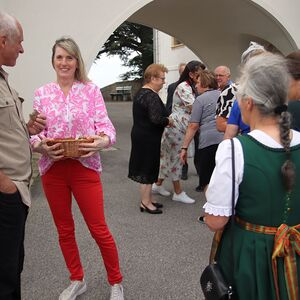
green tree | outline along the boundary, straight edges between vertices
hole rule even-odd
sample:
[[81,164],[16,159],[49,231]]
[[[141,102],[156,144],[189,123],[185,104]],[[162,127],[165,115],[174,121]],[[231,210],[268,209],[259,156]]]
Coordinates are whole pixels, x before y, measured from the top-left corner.
[[118,55],[123,62],[123,66],[127,66],[131,69],[129,71],[121,75],[122,80],[135,79],[141,79],[143,75],[143,72],[147,66],[153,63],[153,32],[152,28],[138,24],[126,21],[120,25],[107,40],[96,56],[96,59],[100,58],[101,54],[105,53],[109,56]]

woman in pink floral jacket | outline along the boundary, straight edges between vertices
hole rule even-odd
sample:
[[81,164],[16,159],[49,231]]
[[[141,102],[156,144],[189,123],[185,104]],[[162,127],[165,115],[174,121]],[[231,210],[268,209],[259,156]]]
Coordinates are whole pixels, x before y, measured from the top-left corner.
[[[99,88],[88,79],[79,48],[72,38],[64,37],[55,42],[52,51],[52,63],[57,75],[57,81],[47,84],[36,90],[34,101],[34,108],[47,116],[47,126],[40,136],[33,136],[31,140],[33,150],[42,154],[39,166],[44,191],[50,207],[59,236],[59,242],[70,276],[71,284],[60,295],[59,300],[75,299],[79,295],[86,291],[86,284],[84,280],[84,274],[75,237],[74,222],[71,209],[72,203],[72,193],[92,235],[99,247],[105,264],[109,282],[112,287],[111,299],[123,300],[122,276],[120,272],[117,248],[105,221],[103,206],[103,195],[100,174],[102,170],[100,159],[99,150],[107,147],[115,143],[116,135],[115,129],[108,117],[105,105]],[[93,142],[80,144],[80,148],[85,154],[78,158],[66,158],[60,142],[48,147],[48,139],[63,138],[78,138],[87,137],[93,139]]]

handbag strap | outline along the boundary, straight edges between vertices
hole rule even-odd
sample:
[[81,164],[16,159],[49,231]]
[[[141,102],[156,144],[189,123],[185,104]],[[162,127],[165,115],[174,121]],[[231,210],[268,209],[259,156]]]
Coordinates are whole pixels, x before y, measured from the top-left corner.
[[[230,139],[231,145],[231,154],[232,160],[231,158],[232,164],[232,208],[231,212],[232,212],[230,219],[230,235],[231,239],[230,248],[231,255],[230,258],[231,262],[232,274],[234,274],[234,254],[233,250],[234,236],[234,232],[233,234],[235,219],[234,215],[235,209],[235,154],[234,143],[233,139]],[[230,283],[231,285],[233,284],[231,283]]]
[[232,227],[234,222],[234,218],[235,196],[235,155],[234,144],[233,139],[230,139],[231,143],[231,147],[232,165],[232,208],[231,213],[232,211],[231,218],[231,227]]

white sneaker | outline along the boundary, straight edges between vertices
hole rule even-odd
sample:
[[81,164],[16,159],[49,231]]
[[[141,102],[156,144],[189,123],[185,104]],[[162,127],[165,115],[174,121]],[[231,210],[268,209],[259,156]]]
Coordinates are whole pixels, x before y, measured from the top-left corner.
[[178,194],[174,193],[172,199],[172,200],[188,204],[192,204],[196,201],[188,196],[187,195],[183,190],[180,194]]
[[71,284],[60,294],[59,299],[60,300],[75,300],[77,296],[81,295],[82,294],[87,290],[87,286],[85,281],[84,279],[81,281],[76,281],[78,280],[72,281],[71,280]]
[[123,287],[121,284],[114,284],[111,288],[111,293],[110,300],[124,300]]
[[169,196],[172,194],[168,191],[161,185],[160,186],[156,185],[156,184],[155,182],[152,186],[152,193],[155,194],[159,194],[163,196]]

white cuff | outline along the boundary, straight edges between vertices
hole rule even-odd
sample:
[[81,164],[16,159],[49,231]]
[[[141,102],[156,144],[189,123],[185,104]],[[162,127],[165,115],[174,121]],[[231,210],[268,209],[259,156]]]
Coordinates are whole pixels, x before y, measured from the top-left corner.
[[206,202],[204,206],[203,206],[205,213],[207,213],[216,216],[224,216],[228,217],[231,216],[232,212],[231,214],[232,208],[230,207],[218,207],[214,206],[207,202]]

